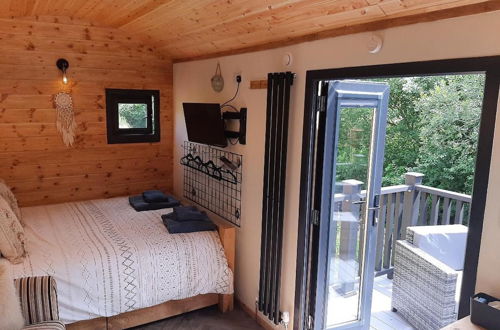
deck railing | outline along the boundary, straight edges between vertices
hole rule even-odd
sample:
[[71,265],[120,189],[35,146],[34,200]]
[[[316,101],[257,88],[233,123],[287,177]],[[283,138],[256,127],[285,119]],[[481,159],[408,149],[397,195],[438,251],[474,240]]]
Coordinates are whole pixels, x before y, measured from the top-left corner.
[[[380,209],[377,216],[378,224],[377,233],[375,271],[377,276],[385,274],[392,278],[393,257],[396,241],[405,238],[407,226],[458,224],[468,225],[471,196],[450,191],[422,185],[424,174],[411,172],[405,174],[405,184],[381,188],[380,201]],[[360,189],[364,183],[354,180],[344,180],[342,184],[342,192],[334,195],[334,203],[336,210],[353,213],[355,217],[363,211],[364,203],[359,203],[366,197],[366,191]],[[357,259],[357,255],[362,255],[362,247],[358,238],[359,222],[340,222],[337,229],[338,247],[337,254],[340,259],[349,260]]]

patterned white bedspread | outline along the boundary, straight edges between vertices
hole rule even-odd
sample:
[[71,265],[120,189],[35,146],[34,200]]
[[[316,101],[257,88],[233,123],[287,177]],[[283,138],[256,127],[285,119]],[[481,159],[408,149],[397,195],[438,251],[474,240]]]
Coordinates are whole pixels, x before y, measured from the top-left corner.
[[14,277],[52,275],[57,281],[60,318],[66,323],[106,316],[111,316],[136,309],[148,307],[171,300],[182,299],[205,293],[233,293],[232,273],[229,267],[217,232],[204,232],[185,234],[169,234],[159,216],[172,211],[168,209],[144,212],[137,212],[130,207],[126,197],[108,199],[23,208],[22,212],[27,240],[28,255],[24,262],[12,267]]

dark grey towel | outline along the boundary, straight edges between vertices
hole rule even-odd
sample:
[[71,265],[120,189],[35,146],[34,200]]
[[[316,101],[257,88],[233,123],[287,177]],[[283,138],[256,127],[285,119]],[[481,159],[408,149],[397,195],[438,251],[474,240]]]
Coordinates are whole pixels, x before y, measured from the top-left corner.
[[174,216],[173,220],[181,222],[184,221],[208,221],[210,220],[205,212],[200,211],[194,206],[177,206],[179,207],[174,207],[173,212]]
[[149,191],[144,191],[142,194],[144,201],[150,203],[164,202],[168,202],[169,200],[169,196],[165,195],[162,191],[158,190],[147,190]]
[[166,208],[172,208],[180,205],[180,202],[178,201],[174,198],[170,196],[169,197],[169,202],[149,203],[145,202],[142,195],[138,195],[136,196],[130,196],[129,198],[129,202],[132,207],[137,211],[143,211],[156,210]]
[[174,220],[174,216],[173,212],[168,214],[161,216],[164,224],[169,232],[169,233],[173,234],[180,233],[187,233],[207,231],[212,231],[217,229],[217,227],[211,220],[205,221],[183,221],[181,222]]

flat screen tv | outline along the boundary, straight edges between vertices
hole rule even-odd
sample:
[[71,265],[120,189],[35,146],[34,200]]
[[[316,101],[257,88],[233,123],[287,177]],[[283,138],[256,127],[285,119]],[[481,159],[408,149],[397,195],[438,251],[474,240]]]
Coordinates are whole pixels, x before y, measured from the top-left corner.
[[220,104],[204,103],[183,103],[184,113],[188,137],[188,141],[221,147],[227,147],[227,139],[225,135],[224,121],[221,115]]

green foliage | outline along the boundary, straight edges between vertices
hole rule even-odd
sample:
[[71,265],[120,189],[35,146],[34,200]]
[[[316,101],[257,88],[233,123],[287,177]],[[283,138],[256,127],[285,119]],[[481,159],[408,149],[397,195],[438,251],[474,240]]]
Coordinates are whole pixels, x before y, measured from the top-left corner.
[[424,179],[427,185],[464,193],[471,194],[473,182],[480,116],[484,89],[484,75],[458,75],[456,76],[449,76],[443,79],[422,97],[416,107],[416,111],[421,113],[420,145],[419,156],[414,169],[426,175]]
[[410,78],[397,78],[383,79],[390,85],[390,93],[388,115],[385,152],[383,186],[396,185],[404,182],[404,174],[416,165],[420,144],[421,114],[416,110],[416,106],[422,94],[436,83],[436,78],[432,77],[414,77]]
[[119,124],[120,128],[147,128],[147,108],[146,104],[141,104],[119,103]]
[[355,179],[364,182],[367,180],[367,175],[369,152],[371,127],[373,118],[373,109],[363,108],[342,108],[340,114],[339,138],[337,154],[337,167],[336,180],[337,182],[348,179]]
[[[443,76],[376,79],[390,85],[390,93],[385,151],[383,186],[402,184],[404,180],[404,174],[409,171],[417,171],[425,174],[424,184],[443,189],[470,194],[472,189],[479,124],[484,86],[484,75],[455,75]],[[343,109],[341,113],[341,122],[338,155],[337,180],[355,179],[365,182],[371,130],[371,116],[366,109]]]

